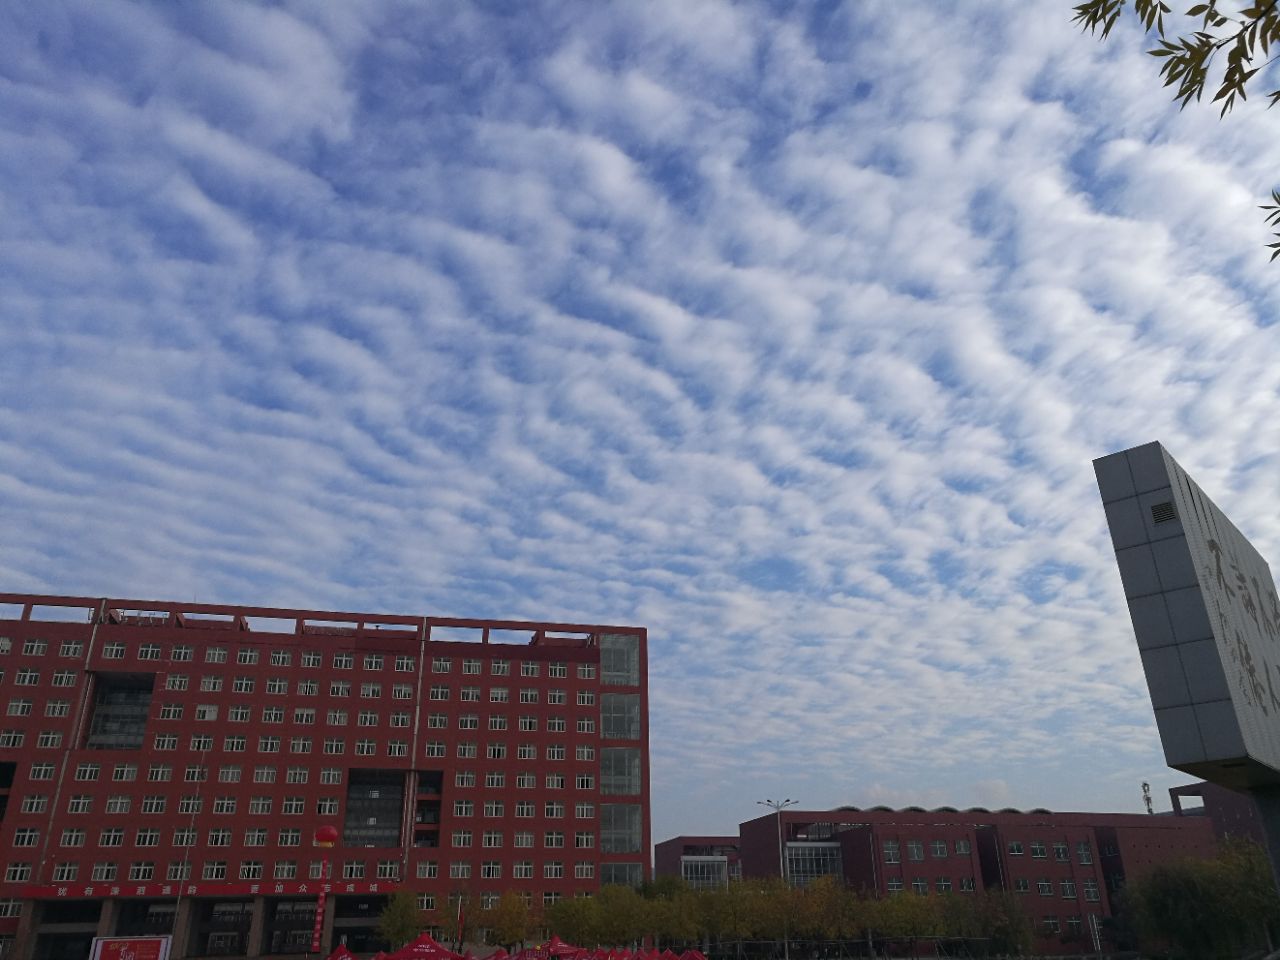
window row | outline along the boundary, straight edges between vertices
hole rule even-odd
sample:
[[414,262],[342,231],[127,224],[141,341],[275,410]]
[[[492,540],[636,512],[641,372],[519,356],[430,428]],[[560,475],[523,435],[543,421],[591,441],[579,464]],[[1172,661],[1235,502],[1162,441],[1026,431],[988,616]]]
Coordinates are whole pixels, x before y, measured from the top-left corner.
[[[953,879],[949,877],[936,877],[933,886],[934,891],[940,894],[950,893],[954,890],[961,892],[975,892],[976,882],[973,877],[959,877],[953,888]],[[927,895],[930,891],[930,884],[927,878],[917,877],[912,880],[910,885],[913,892],[919,895]],[[887,878],[886,885],[889,893],[899,893],[905,890],[905,881],[901,878]]]
[[[1086,901],[1099,902],[1099,887],[1096,879],[1088,878],[1081,881],[1081,890]],[[1058,884],[1058,891],[1063,899],[1077,899],[1076,881],[1069,879],[1061,879]],[[1055,895],[1055,889],[1054,882],[1048,878],[1039,878],[1036,882],[1037,893],[1043,897],[1051,897]],[[1026,878],[1017,878],[1014,882],[1014,893],[1030,894],[1030,880]]]
[[[507,804],[499,799],[482,803],[483,816],[487,818],[500,818],[506,815]],[[543,816],[550,819],[560,819],[566,816],[567,804],[560,801],[547,801],[543,807]],[[454,800],[453,805],[453,816],[458,817],[474,817],[477,802],[470,800]],[[517,801],[513,807],[515,817],[522,819],[535,817],[537,813],[537,804],[533,801]],[[574,817],[580,819],[593,819],[595,815],[595,804],[588,802],[581,802],[574,805]]]
[[[1091,845],[1088,840],[1076,842],[1077,862],[1082,865],[1087,865],[1093,863],[1093,855]],[[1065,842],[1053,842],[1052,847],[1054,861],[1065,862],[1070,862],[1069,844]],[[1048,846],[1043,841],[1030,841],[1029,846],[1030,856],[1035,859],[1046,859],[1048,855]],[[1013,856],[1024,856],[1024,846],[1022,841],[1012,840],[1007,843],[1008,855]]]
[[[898,839],[883,841],[884,862],[889,863],[901,863],[902,844]],[[906,847],[908,860],[915,862],[923,861],[925,857],[925,840],[907,840]],[[945,859],[950,855],[947,840],[936,839],[929,842],[929,849],[932,857],[936,859]],[[971,839],[956,839],[953,846],[955,856],[969,856],[971,852]]]
[[[174,780],[175,766],[167,763],[153,763],[146,768],[146,782],[170,782]],[[51,781],[55,778],[56,764],[39,760],[28,767],[28,779],[32,781]],[[74,776],[75,781],[94,782],[100,778],[102,765],[95,762],[85,762],[77,765]],[[120,763],[112,766],[112,780],[116,782],[131,782],[138,778],[139,766],[131,763]],[[254,766],[251,770],[252,783],[269,784],[277,782],[279,769],[273,766]],[[183,782],[205,782],[209,780],[211,767],[192,763],[184,768]],[[217,781],[223,783],[241,783],[244,768],[237,765],[224,765],[217,768]],[[321,768],[319,782],[323,784],[342,784],[342,771],[338,768]],[[307,783],[307,768],[289,766],[285,771],[286,783]]]
[[[328,686],[328,692],[331,697],[351,697],[356,687],[352,680],[331,680]],[[166,674],[164,686],[165,691],[186,691],[190,689],[190,676],[185,674]],[[263,689],[268,695],[287,695],[289,691],[289,680],[278,677],[265,678]],[[364,699],[382,699],[385,685],[381,682],[372,681],[359,683],[359,696]],[[225,678],[218,675],[205,675],[199,678],[199,692],[220,692],[224,690]],[[296,682],[295,693],[300,696],[319,696],[322,688],[322,682],[318,680],[304,679]],[[398,700],[412,700],[414,696],[414,685],[409,683],[396,683],[389,686],[391,698]],[[231,691],[235,693],[252,693],[256,688],[256,678],[240,676],[232,678]]]
[[[473,788],[477,786],[478,779],[475,771],[456,771],[453,784],[459,788]],[[537,775],[532,773],[521,773],[514,776],[514,784],[517,789],[536,789],[538,780]],[[558,790],[567,789],[568,778],[563,774],[547,774],[544,781],[546,789]],[[489,789],[501,788],[505,787],[505,775],[500,772],[492,772],[485,775],[485,787]],[[574,777],[574,788],[581,790],[595,790],[594,775],[582,774]]]

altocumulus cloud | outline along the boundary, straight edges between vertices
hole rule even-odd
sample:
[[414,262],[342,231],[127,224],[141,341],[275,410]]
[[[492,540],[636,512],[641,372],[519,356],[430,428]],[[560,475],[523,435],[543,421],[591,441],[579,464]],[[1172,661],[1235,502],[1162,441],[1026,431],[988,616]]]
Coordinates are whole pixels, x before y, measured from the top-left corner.
[[1091,457],[1159,436],[1264,549],[1280,557],[1272,484],[1280,365],[1272,362],[1276,290],[1253,205],[1280,164],[1276,118],[1247,107],[1226,120],[1170,109],[1132,32],[1103,47],[1077,35],[1061,2],[776,5],[681,1],[630,5],[204,4],[92,3],[11,7],[0,18],[0,579],[6,589],[468,615],[639,622],[651,628],[655,835],[729,829],[766,793],[797,795],[808,805],[916,802],[1136,809],[1138,781],[1167,782],[1092,482]]

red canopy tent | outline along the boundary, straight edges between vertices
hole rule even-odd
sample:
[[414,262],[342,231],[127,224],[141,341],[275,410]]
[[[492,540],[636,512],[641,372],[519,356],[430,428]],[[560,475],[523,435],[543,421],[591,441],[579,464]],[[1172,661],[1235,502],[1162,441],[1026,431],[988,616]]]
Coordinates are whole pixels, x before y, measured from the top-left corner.
[[387,956],[384,960],[462,960],[461,956],[448,949],[439,943],[429,933],[423,933],[415,940]]
[[354,954],[347,948],[345,944],[340,944],[325,960],[354,960]]
[[680,956],[679,960],[708,960],[698,949],[690,949],[683,952]]

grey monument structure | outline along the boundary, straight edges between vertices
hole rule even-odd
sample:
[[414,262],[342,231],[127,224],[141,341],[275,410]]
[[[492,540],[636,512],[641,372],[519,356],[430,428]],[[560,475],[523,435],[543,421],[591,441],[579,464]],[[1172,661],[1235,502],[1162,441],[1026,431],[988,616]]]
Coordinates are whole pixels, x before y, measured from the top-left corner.
[[1153,442],[1099,458],[1093,463],[1167,765],[1222,786],[1252,794],[1263,820],[1273,869],[1280,881],[1280,602],[1268,563],[1158,442]]

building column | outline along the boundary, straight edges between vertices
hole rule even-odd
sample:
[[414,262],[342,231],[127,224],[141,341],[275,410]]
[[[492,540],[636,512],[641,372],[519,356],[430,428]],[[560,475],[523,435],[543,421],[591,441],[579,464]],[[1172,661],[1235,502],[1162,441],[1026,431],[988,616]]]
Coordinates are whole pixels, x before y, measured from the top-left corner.
[[259,896],[253,898],[253,906],[251,914],[251,921],[246,946],[246,958],[260,957],[262,953],[265,924],[265,897]]
[[119,914],[121,902],[119,898],[109,897],[102,901],[96,936],[101,937],[109,937],[114,935]]
[[176,907],[172,933],[171,951],[170,956],[171,960],[184,960],[190,953],[189,949],[195,915],[196,899],[188,896],[179,900]]
[[25,900],[19,921],[10,960],[31,960],[34,954],[37,931],[40,924],[43,911],[43,904],[36,900]]

